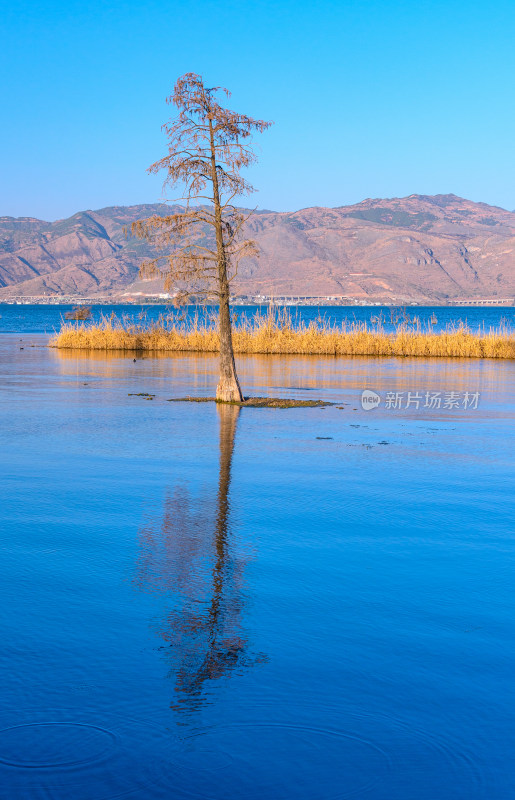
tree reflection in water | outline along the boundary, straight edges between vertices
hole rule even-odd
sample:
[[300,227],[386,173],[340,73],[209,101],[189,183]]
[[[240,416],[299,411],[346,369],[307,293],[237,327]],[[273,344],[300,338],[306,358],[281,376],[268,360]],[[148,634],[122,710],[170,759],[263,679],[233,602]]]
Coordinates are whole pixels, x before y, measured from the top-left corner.
[[157,627],[157,632],[165,641],[172,664],[170,675],[174,677],[177,699],[171,706],[186,712],[200,707],[210,691],[209,682],[223,677],[236,670],[243,669],[265,659],[263,655],[252,655],[247,652],[248,644],[241,622],[245,601],[243,572],[248,555],[237,550],[230,526],[230,504],[229,493],[235,436],[240,407],[236,406],[218,404],[220,439],[218,488],[215,499],[209,492],[196,499],[191,497],[185,488],[178,486],[166,500],[162,520],[158,526],[150,525],[141,530],[136,582],[142,590],[170,594],[176,605]]

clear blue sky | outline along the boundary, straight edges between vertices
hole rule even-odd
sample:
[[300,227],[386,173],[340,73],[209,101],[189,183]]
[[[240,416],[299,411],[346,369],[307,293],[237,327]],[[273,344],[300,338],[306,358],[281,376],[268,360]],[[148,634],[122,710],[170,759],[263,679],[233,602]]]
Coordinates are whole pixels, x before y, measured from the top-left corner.
[[511,0],[484,2],[401,0],[275,0],[184,0],[110,1],[21,2],[4,5],[1,21],[0,215],[27,216],[54,219],[88,208],[159,200],[161,180],[146,175],[145,168],[164,153],[166,143],[159,128],[172,111],[164,102],[178,76],[187,71],[199,72],[209,84],[222,84],[232,90],[231,106],[245,113],[275,121],[275,127],[258,138],[260,163],[248,174],[259,190],[254,202],[264,209],[291,210],[314,205],[337,206],[371,198],[448,192],[515,209],[515,3]]

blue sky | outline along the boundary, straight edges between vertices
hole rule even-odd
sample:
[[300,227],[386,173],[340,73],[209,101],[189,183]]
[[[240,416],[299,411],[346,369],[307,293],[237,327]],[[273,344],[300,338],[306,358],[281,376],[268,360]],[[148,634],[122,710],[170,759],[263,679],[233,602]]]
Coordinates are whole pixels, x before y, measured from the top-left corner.
[[2,10],[0,62],[3,77],[0,110],[0,214],[55,219],[87,208],[157,201],[161,195],[161,179],[147,175],[144,169],[166,151],[160,127],[172,111],[164,102],[178,76],[187,71],[200,72],[208,83],[226,85],[233,93],[230,104],[239,111],[276,122],[273,128],[258,138],[259,163],[248,175],[259,190],[253,202],[263,208],[291,210],[314,205],[339,206],[367,198],[450,192],[515,210],[515,3],[511,2],[344,0],[211,1],[89,2],[20,2]]

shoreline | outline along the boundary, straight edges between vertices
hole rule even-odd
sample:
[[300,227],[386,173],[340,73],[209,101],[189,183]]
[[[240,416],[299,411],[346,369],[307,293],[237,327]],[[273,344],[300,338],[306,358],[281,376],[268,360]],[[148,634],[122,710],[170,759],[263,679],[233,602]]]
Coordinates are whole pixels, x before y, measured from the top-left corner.
[[[515,298],[491,299],[469,299],[457,298],[450,302],[423,300],[375,301],[367,302],[349,299],[344,302],[331,301],[331,297],[324,297],[318,298],[320,302],[314,302],[314,298],[306,298],[306,302],[283,302],[271,299],[242,299],[237,298],[231,298],[230,305],[238,308],[256,306],[266,308],[336,308],[377,308],[397,309],[406,307],[411,309],[446,308],[510,308],[515,309]],[[105,306],[137,307],[141,306],[150,307],[169,305],[170,301],[164,298],[158,297],[151,299],[147,297],[132,300],[115,298],[64,297],[60,299],[53,299],[49,297],[32,297],[25,299],[20,298],[14,299],[0,299],[0,306],[63,306],[86,305],[98,307]],[[191,303],[190,308],[201,304]]]

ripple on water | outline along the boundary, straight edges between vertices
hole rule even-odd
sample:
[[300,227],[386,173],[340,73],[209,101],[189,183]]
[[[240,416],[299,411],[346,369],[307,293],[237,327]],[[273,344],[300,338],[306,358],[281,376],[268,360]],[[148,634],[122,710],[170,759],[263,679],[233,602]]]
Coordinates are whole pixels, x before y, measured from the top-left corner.
[[[418,798],[451,798],[455,800],[477,800],[491,796],[496,780],[479,758],[475,757],[466,743],[454,738],[441,728],[427,729],[401,718],[378,714],[356,714],[352,726],[359,731],[368,731],[373,740],[384,742],[392,765],[391,782],[385,786],[386,791],[378,794],[378,800],[386,799],[393,790],[398,798],[410,798],[415,790]],[[452,728],[452,719],[449,719],[449,728]]]
[[[267,720],[222,724],[188,733],[153,725],[146,721],[100,713],[55,711],[29,714],[17,724],[3,724],[0,733],[0,783],[6,797],[24,800],[109,800],[125,797],[141,800],[227,800],[264,800],[340,800],[369,797],[374,800],[432,800],[436,797],[470,800],[495,796],[496,778],[485,773],[462,745],[443,734],[425,731],[387,716],[347,713],[328,727],[322,727]],[[331,710],[317,708],[317,717],[331,716]]]
[[[429,731],[386,715],[348,713],[338,722],[334,717],[334,727],[322,728],[276,722],[246,723],[217,726],[190,736],[183,751],[174,760],[176,797],[215,800],[229,797],[233,800],[261,800],[269,797],[275,800],[340,800],[369,797],[375,800],[435,800],[436,796],[442,800],[477,800],[500,796],[497,778],[464,744],[441,731]],[[324,710],[318,709],[317,718],[324,717]]]
[[123,797],[162,799],[173,796],[173,754],[170,745],[170,732],[144,721],[100,713],[58,710],[20,714],[17,724],[7,724],[4,717],[0,731],[0,785],[5,797],[27,800],[111,800]]
[[365,796],[389,771],[389,759],[383,750],[372,742],[347,732],[303,726],[264,722],[221,725],[190,738],[184,751],[177,756],[175,786],[178,797],[201,798],[205,800],[268,798],[276,800],[293,800],[299,798],[314,800],[330,800]]
[[115,744],[116,736],[111,732],[101,727],[85,723],[67,722],[37,722],[14,726],[0,730],[0,762],[7,765],[24,768],[48,769],[89,764],[106,757]]

